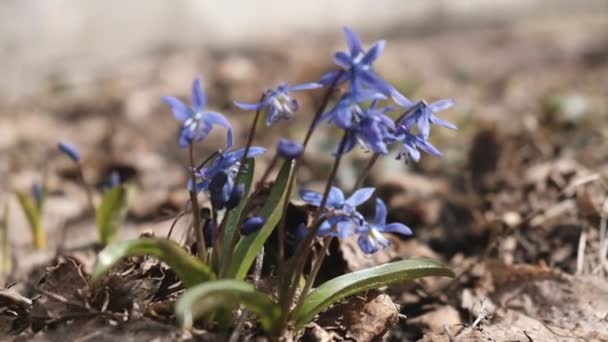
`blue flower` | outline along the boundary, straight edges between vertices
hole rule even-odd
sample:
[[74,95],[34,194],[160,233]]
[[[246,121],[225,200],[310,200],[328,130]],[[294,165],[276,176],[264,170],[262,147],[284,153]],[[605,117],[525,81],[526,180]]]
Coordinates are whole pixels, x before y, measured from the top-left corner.
[[58,149],[65,154],[71,159],[75,162],[79,162],[80,160],[80,154],[77,148],[72,144],[65,142],[59,142],[58,145]]
[[[393,138],[392,133],[395,129],[394,121],[385,114],[392,109],[392,107],[376,108],[376,101],[385,98],[384,95],[366,90],[360,92],[356,95],[351,93],[345,94],[337,103],[332,110],[322,116],[320,121],[328,119],[332,123],[346,131],[346,140],[342,149],[336,151],[336,154],[343,154],[351,151],[353,147],[359,144],[363,147],[376,153],[383,154],[388,154],[388,149],[385,143]],[[371,105],[367,108],[362,108],[359,103],[367,101],[372,101]]]
[[[222,172],[226,173],[229,179],[233,180],[237,173],[240,165],[239,163],[245,152],[245,148],[241,148],[234,151],[229,150],[218,153],[217,157],[215,157],[209,166],[195,170],[195,176],[201,180],[197,185],[197,192],[208,189],[210,183],[214,176],[219,173]],[[252,158],[265,152],[266,148],[252,146],[248,149],[247,158]],[[189,188],[191,185],[189,182]]]
[[361,41],[357,34],[345,26],[344,31],[349,52],[340,51],[335,54],[334,58],[334,62],[344,70],[334,71],[330,72],[322,76],[319,82],[326,86],[331,85],[333,81],[337,85],[350,80],[350,92],[357,93],[366,87],[371,90],[377,91],[387,96],[391,96],[395,99],[399,98],[404,101],[409,101],[392,86],[373,71],[372,65],[379,57],[383,52],[386,42],[382,40],[376,42],[366,51],[363,49]]
[[[330,210],[330,216],[326,221],[321,224],[317,234],[320,236],[325,236],[329,235],[341,237],[350,236],[353,232],[353,226],[360,224],[363,220],[363,216],[355,209],[360,205],[369,199],[375,190],[373,187],[363,188],[356,191],[347,199],[339,188],[332,186],[328,195],[325,208]],[[300,197],[306,202],[314,206],[319,207],[321,203],[322,194],[317,192],[306,190],[300,190]],[[334,225],[337,228],[334,230]]]
[[289,160],[296,159],[301,156],[303,152],[303,148],[302,144],[296,142],[288,139],[280,138],[279,142],[277,146],[277,154],[282,158]]
[[380,199],[376,199],[376,208],[375,217],[373,223],[366,223],[357,227],[356,232],[359,236],[358,243],[362,251],[367,254],[370,254],[375,252],[390,245],[390,241],[381,233],[396,233],[408,236],[412,234],[411,229],[402,223],[394,223],[386,224],[387,210],[384,202]]
[[218,125],[228,130],[228,145],[231,146],[232,142],[232,128],[229,122],[222,114],[205,110],[207,100],[203,91],[200,78],[196,78],[192,85],[192,106],[189,107],[176,97],[168,96],[163,97],[163,101],[170,106],[175,118],[182,123],[179,140],[180,147],[184,148],[196,141],[200,141],[205,139],[212,129],[213,125]]
[[406,115],[403,119],[399,120],[399,125],[403,126],[408,130],[412,129],[414,125],[416,125],[420,136],[426,140],[430,134],[430,125],[432,124],[455,130],[458,128],[453,124],[436,116],[435,114],[441,111],[448,109],[454,105],[454,101],[450,99],[444,99],[428,104],[423,101],[416,104],[414,108],[409,108],[410,113]]
[[397,159],[404,159],[406,163],[410,160],[417,162],[420,160],[421,155],[418,149],[419,148],[429,154],[435,156],[441,156],[441,152],[426,139],[419,135],[412,134],[405,130],[400,126],[397,131],[395,135],[395,141],[398,141],[402,143],[403,149],[397,154]]
[[267,110],[266,125],[270,126],[277,121],[281,119],[291,119],[295,111],[297,111],[299,107],[298,101],[290,97],[289,92],[314,89],[324,86],[322,84],[314,82],[309,83],[305,83],[293,86],[290,86],[286,83],[282,83],[275,89],[266,90],[264,97],[261,102],[252,104],[235,101],[234,104],[238,107],[244,110],[255,111],[265,109]]

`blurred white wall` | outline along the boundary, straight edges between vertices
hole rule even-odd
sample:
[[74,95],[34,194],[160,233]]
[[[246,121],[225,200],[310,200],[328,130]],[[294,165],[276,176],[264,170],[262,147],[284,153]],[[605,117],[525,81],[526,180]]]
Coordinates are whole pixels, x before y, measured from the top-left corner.
[[94,1],[70,0],[1,0],[0,8],[0,100],[9,100],[30,89],[27,80],[34,78],[44,79],[56,69],[67,70],[71,68],[85,70],[140,54],[148,49],[160,46],[195,46],[208,45],[228,47],[241,44],[254,44],[275,39],[297,39],[296,33],[312,34],[339,33],[342,25],[350,25],[358,31],[386,29],[393,26],[442,25],[446,22],[470,23],[474,21],[512,18],[578,9],[588,9],[606,4],[605,0],[570,1],[566,0],[407,0],[329,0],[307,1],[273,0],[229,0],[217,1],[195,0],[116,0]]

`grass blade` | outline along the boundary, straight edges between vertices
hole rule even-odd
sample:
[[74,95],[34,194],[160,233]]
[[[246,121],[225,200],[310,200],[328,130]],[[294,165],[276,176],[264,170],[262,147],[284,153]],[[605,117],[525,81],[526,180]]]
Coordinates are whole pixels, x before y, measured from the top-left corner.
[[118,227],[125,217],[127,213],[130,194],[133,191],[127,186],[116,186],[105,193],[99,206],[96,211],[96,223],[99,235],[99,241],[102,246],[105,246],[113,240],[118,230]]

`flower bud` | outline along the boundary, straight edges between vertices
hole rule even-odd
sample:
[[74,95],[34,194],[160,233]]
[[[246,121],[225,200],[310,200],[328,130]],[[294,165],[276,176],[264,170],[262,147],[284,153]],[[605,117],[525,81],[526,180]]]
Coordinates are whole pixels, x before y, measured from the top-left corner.
[[294,141],[282,138],[281,138],[277,146],[277,152],[279,156],[285,159],[290,160],[299,158],[303,152],[303,146],[300,144]]
[[225,205],[227,209],[232,209],[236,207],[240,202],[243,196],[245,191],[245,187],[244,184],[238,184],[237,186],[233,187],[233,188],[228,199],[228,200]]
[[257,231],[262,228],[266,221],[263,217],[259,216],[252,216],[248,218],[241,224],[240,231],[242,235],[248,235]]
[[59,142],[58,145],[58,149],[65,154],[71,159],[75,162],[79,162],[80,160],[80,154],[76,147],[73,145],[69,143],[63,142]]

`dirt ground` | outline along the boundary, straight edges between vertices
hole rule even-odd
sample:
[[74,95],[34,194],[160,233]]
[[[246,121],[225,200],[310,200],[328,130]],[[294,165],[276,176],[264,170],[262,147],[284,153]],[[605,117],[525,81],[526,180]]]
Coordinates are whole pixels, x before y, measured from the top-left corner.
[[[396,259],[419,256],[445,261],[456,272],[456,279],[429,278],[352,298],[329,309],[305,330],[304,341],[348,340],[363,341],[608,341],[608,142],[608,14],[599,13],[506,23],[502,25],[410,32],[397,28],[386,31],[387,48],[376,69],[413,99],[455,98],[457,106],[444,116],[459,126],[458,132],[434,130],[433,144],[444,152],[443,158],[424,157],[420,164],[406,166],[388,156],[375,166],[369,180],[389,207],[389,219],[404,222],[415,230],[414,238],[404,240],[394,237],[392,247],[371,257],[362,255],[351,239],[336,243],[320,274],[321,279]],[[77,170],[55,148],[57,141],[64,138],[80,146],[87,180],[99,187],[113,170],[137,187],[136,197],[118,239],[132,238],[144,233],[165,236],[172,220],[186,201],[186,155],[176,144],[178,125],[159,98],[164,95],[188,96],[191,78],[202,74],[212,107],[228,115],[237,129],[237,144],[243,144],[251,115],[233,108],[231,100],[254,101],[262,90],[286,79],[293,83],[312,80],[331,67],[331,53],[343,44],[338,34],[334,37],[226,51],[159,49],[101,71],[93,83],[75,85],[62,82],[62,74],[49,80],[45,91],[10,107],[0,105],[0,200],[9,200],[11,209],[10,231],[12,271],[0,275],[0,339],[8,341],[169,341],[179,339],[226,340],[226,333],[178,330],[172,312],[174,275],[152,260],[134,257],[118,267],[102,292],[92,288],[88,278],[95,260],[97,232],[83,192],[74,182]],[[45,251],[34,251],[26,222],[11,192],[25,190],[44,176],[50,192],[43,218],[50,244]],[[330,132],[316,132],[299,181],[315,189],[329,168],[328,147],[334,139]],[[297,119],[259,136],[255,143],[272,147],[280,134],[297,138],[311,115],[303,111]],[[344,186],[351,185],[366,154],[358,151],[346,161],[337,181]],[[212,135],[198,151],[202,156],[221,146],[223,137]],[[177,225],[175,239],[185,242],[187,221]],[[304,107],[314,104],[318,97],[302,98]],[[248,337],[258,338],[252,325]]]

